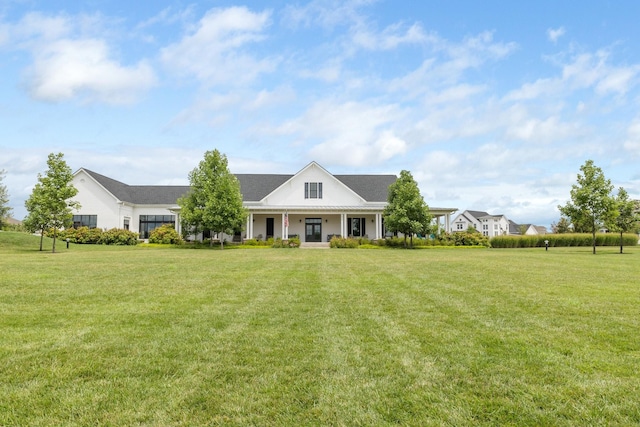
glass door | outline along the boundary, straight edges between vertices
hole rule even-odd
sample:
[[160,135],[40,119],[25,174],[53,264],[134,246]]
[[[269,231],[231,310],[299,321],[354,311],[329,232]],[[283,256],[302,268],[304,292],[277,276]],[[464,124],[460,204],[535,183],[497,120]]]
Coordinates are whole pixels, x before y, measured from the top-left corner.
[[305,218],[305,242],[322,242],[322,218]]

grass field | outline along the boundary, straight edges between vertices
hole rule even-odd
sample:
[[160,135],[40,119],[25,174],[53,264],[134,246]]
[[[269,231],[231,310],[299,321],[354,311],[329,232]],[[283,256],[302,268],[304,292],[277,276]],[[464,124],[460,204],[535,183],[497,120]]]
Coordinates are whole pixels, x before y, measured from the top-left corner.
[[595,257],[588,248],[527,249],[334,250],[273,249],[253,250],[196,250],[159,248],[58,245],[59,253],[38,252],[38,238],[14,233],[0,233],[0,426],[85,426],[89,425],[158,426],[231,425],[235,426],[378,425],[436,426],[497,425],[547,426],[640,425],[640,248],[599,248]]

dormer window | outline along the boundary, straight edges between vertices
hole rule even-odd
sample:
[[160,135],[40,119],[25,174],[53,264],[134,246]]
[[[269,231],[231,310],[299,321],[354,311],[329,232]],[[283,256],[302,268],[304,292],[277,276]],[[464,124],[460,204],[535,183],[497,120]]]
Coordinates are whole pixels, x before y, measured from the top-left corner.
[[322,183],[320,182],[306,182],[305,185],[305,199],[321,199],[323,198],[322,193]]

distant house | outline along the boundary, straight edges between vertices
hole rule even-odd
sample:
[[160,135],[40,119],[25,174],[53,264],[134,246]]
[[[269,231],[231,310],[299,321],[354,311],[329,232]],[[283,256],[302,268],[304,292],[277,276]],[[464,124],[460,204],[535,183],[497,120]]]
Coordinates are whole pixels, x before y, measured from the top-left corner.
[[522,224],[518,227],[525,229],[524,235],[543,235],[547,234],[547,230],[546,227],[542,226],[538,226],[531,224]]
[[[236,174],[240,184],[244,205],[249,214],[244,229],[238,231],[236,237],[249,238],[259,238],[299,236],[302,242],[315,242],[326,241],[333,235],[364,237],[376,239],[386,236],[382,213],[387,204],[388,188],[398,178],[394,175],[333,175],[314,161],[295,174]],[[180,231],[180,208],[176,201],[190,190],[189,186],[129,185],[81,167],[74,175],[72,184],[80,191],[74,199],[82,205],[74,217],[74,227],[84,226],[102,228],[123,228],[140,233],[140,237],[146,239],[152,230],[166,223],[171,223]],[[443,228],[448,229],[450,218],[457,208],[431,208],[430,210],[438,225],[444,220]]]
[[452,230],[455,232],[466,231],[469,227],[473,227],[487,237],[492,237],[510,234],[510,221],[503,215],[492,215],[486,212],[482,211],[465,210],[455,218],[452,224]]
[[494,237],[504,235],[518,235],[522,233],[524,227],[526,235],[546,234],[546,228],[530,224],[520,225],[509,219],[504,215],[492,215],[484,211],[466,210],[454,218],[451,228],[453,232],[466,231],[469,227],[473,227],[487,237]]

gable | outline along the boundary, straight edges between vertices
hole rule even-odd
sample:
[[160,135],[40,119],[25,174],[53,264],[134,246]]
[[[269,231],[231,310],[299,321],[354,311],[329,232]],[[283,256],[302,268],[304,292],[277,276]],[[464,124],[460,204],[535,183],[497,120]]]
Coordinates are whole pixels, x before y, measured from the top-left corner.
[[366,200],[343,182],[331,174],[315,162],[312,162],[261,200],[263,204],[273,206],[307,206],[311,207],[326,206],[358,206],[366,204]]

